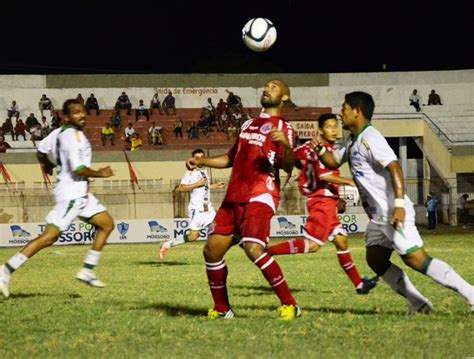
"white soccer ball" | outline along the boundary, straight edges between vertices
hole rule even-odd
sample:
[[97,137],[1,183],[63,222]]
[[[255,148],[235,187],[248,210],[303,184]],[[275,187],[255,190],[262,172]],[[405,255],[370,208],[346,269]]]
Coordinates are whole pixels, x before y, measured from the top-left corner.
[[268,50],[275,42],[277,38],[277,32],[275,27],[271,21],[265,18],[253,18],[247,22],[242,30],[242,37],[244,42],[247,47],[254,51],[258,52],[262,52]]

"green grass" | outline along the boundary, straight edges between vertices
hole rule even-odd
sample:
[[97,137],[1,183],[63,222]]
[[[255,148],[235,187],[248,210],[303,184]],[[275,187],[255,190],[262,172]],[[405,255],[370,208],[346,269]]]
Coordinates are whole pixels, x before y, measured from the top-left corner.
[[[208,357],[307,358],[311,357],[418,358],[461,358],[474,356],[474,320],[462,298],[412,270],[407,270],[413,282],[434,303],[436,311],[433,315],[406,316],[406,303],[383,282],[368,296],[358,296],[338,264],[333,246],[328,245],[318,254],[278,257],[279,261],[303,311],[303,318],[290,322],[281,322],[276,317],[278,302],[260,273],[238,248],[233,248],[227,255],[230,299],[237,316],[234,320],[209,321],[206,317],[207,309],[212,306],[201,253],[202,243],[185,245],[171,250],[165,263],[156,258],[157,245],[109,245],[105,250],[97,274],[108,286],[104,289],[92,289],[73,279],[88,248],[82,246],[52,247],[40,253],[15,274],[10,284],[11,298],[0,300],[0,358],[42,358],[73,357],[109,358],[138,357]],[[474,234],[424,235],[426,247],[431,255],[447,261],[470,282],[474,283]],[[352,253],[361,273],[372,275],[365,262],[362,236],[351,236]],[[0,262],[7,260],[18,249],[0,249]]]

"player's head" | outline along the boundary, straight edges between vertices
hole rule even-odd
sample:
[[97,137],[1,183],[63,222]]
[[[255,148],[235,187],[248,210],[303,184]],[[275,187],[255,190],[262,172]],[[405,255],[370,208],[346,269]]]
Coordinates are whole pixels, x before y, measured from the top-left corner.
[[360,91],[355,91],[357,92],[352,92],[345,95],[345,100],[342,107],[340,114],[342,118],[343,128],[345,129],[349,129],[360,121],[364,122],[366,120],[370,122],[371,121],[375,106],[374,100],[370,94]]
[[261,104],[265,109],[270,108],[282,108],[286,102],[290,100],[290,92],[289,88],[283,81],[274,79],[267,82],[265,85],[261,98]]
[[86,112],[83,105],[78,100],[74,99],[67,99],[63,104],[63,108],[62,108],[65,119],[65,122],[77,127],[81,128],[85,126],[86,116]]
[[[192,157],[196,157],[199,158],[204,157],[205,154],[203,150],[199,148],[192,151]],[[202,167],[202,165],[198,165],[198,167]]]
[[338,124],[337,115],[328,113],[327,114],[323,114],[319,117],[318,122],[319,132],[325,140],[331,143],[335,142],[337,140],[338,130]]

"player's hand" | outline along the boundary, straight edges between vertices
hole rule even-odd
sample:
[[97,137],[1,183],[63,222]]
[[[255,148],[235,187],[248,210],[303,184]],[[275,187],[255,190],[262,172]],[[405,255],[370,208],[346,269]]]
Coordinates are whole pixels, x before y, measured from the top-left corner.
[[282,131],[275,128],[272,128],[270,132],[270,138],[272,142],[276,142],[281,144],[286,147],[290,147],[290,145],[287,137]]
[[110,166],[106,166],[108,167],[101,168],[97,171],[100,173],[101,177],[107,178],[113,176],[114,174],[114,173]]
[[197,167],[202,164],[202,156],[201,158],[195,157],[191,157],[193,158],[189,158],[186,162],[186,166],[188,170],[192,170],[196,168]]
[[315,136],[311,139],[311,147],[317,152],[319,152],[323,146],[323,141],[319,132],[316,132]]
[[225,187],[225,183],[223,182],[218,182],[214,184],[214,188],[223,188]]
[[404,221],[405,217],[405,209],[400,207],[395,207],[392,217],[391,222],[392,226],[397,230],[403,228]]
[[53,175],[53,170],[56,166],[55,164],[49,161],[42,165],[44,172],[49,175]]

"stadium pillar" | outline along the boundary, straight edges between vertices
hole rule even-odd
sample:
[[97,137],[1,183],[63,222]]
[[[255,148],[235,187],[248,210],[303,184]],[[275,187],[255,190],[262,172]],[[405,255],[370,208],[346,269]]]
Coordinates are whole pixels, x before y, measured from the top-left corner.
[[406,138],[404,137],[400,137],[399,140],[399,158],[401,167],[405,177],[408,172],[407,171],[407,153]]
[[457,180],[456,173],[451,173],[450,178],[447,179],[447,181],[449,192],[449,207],[448,211],[449,215],[449,225],[452,226],[457,226],[457,207],[456,205],[458,197],[457,184]]

